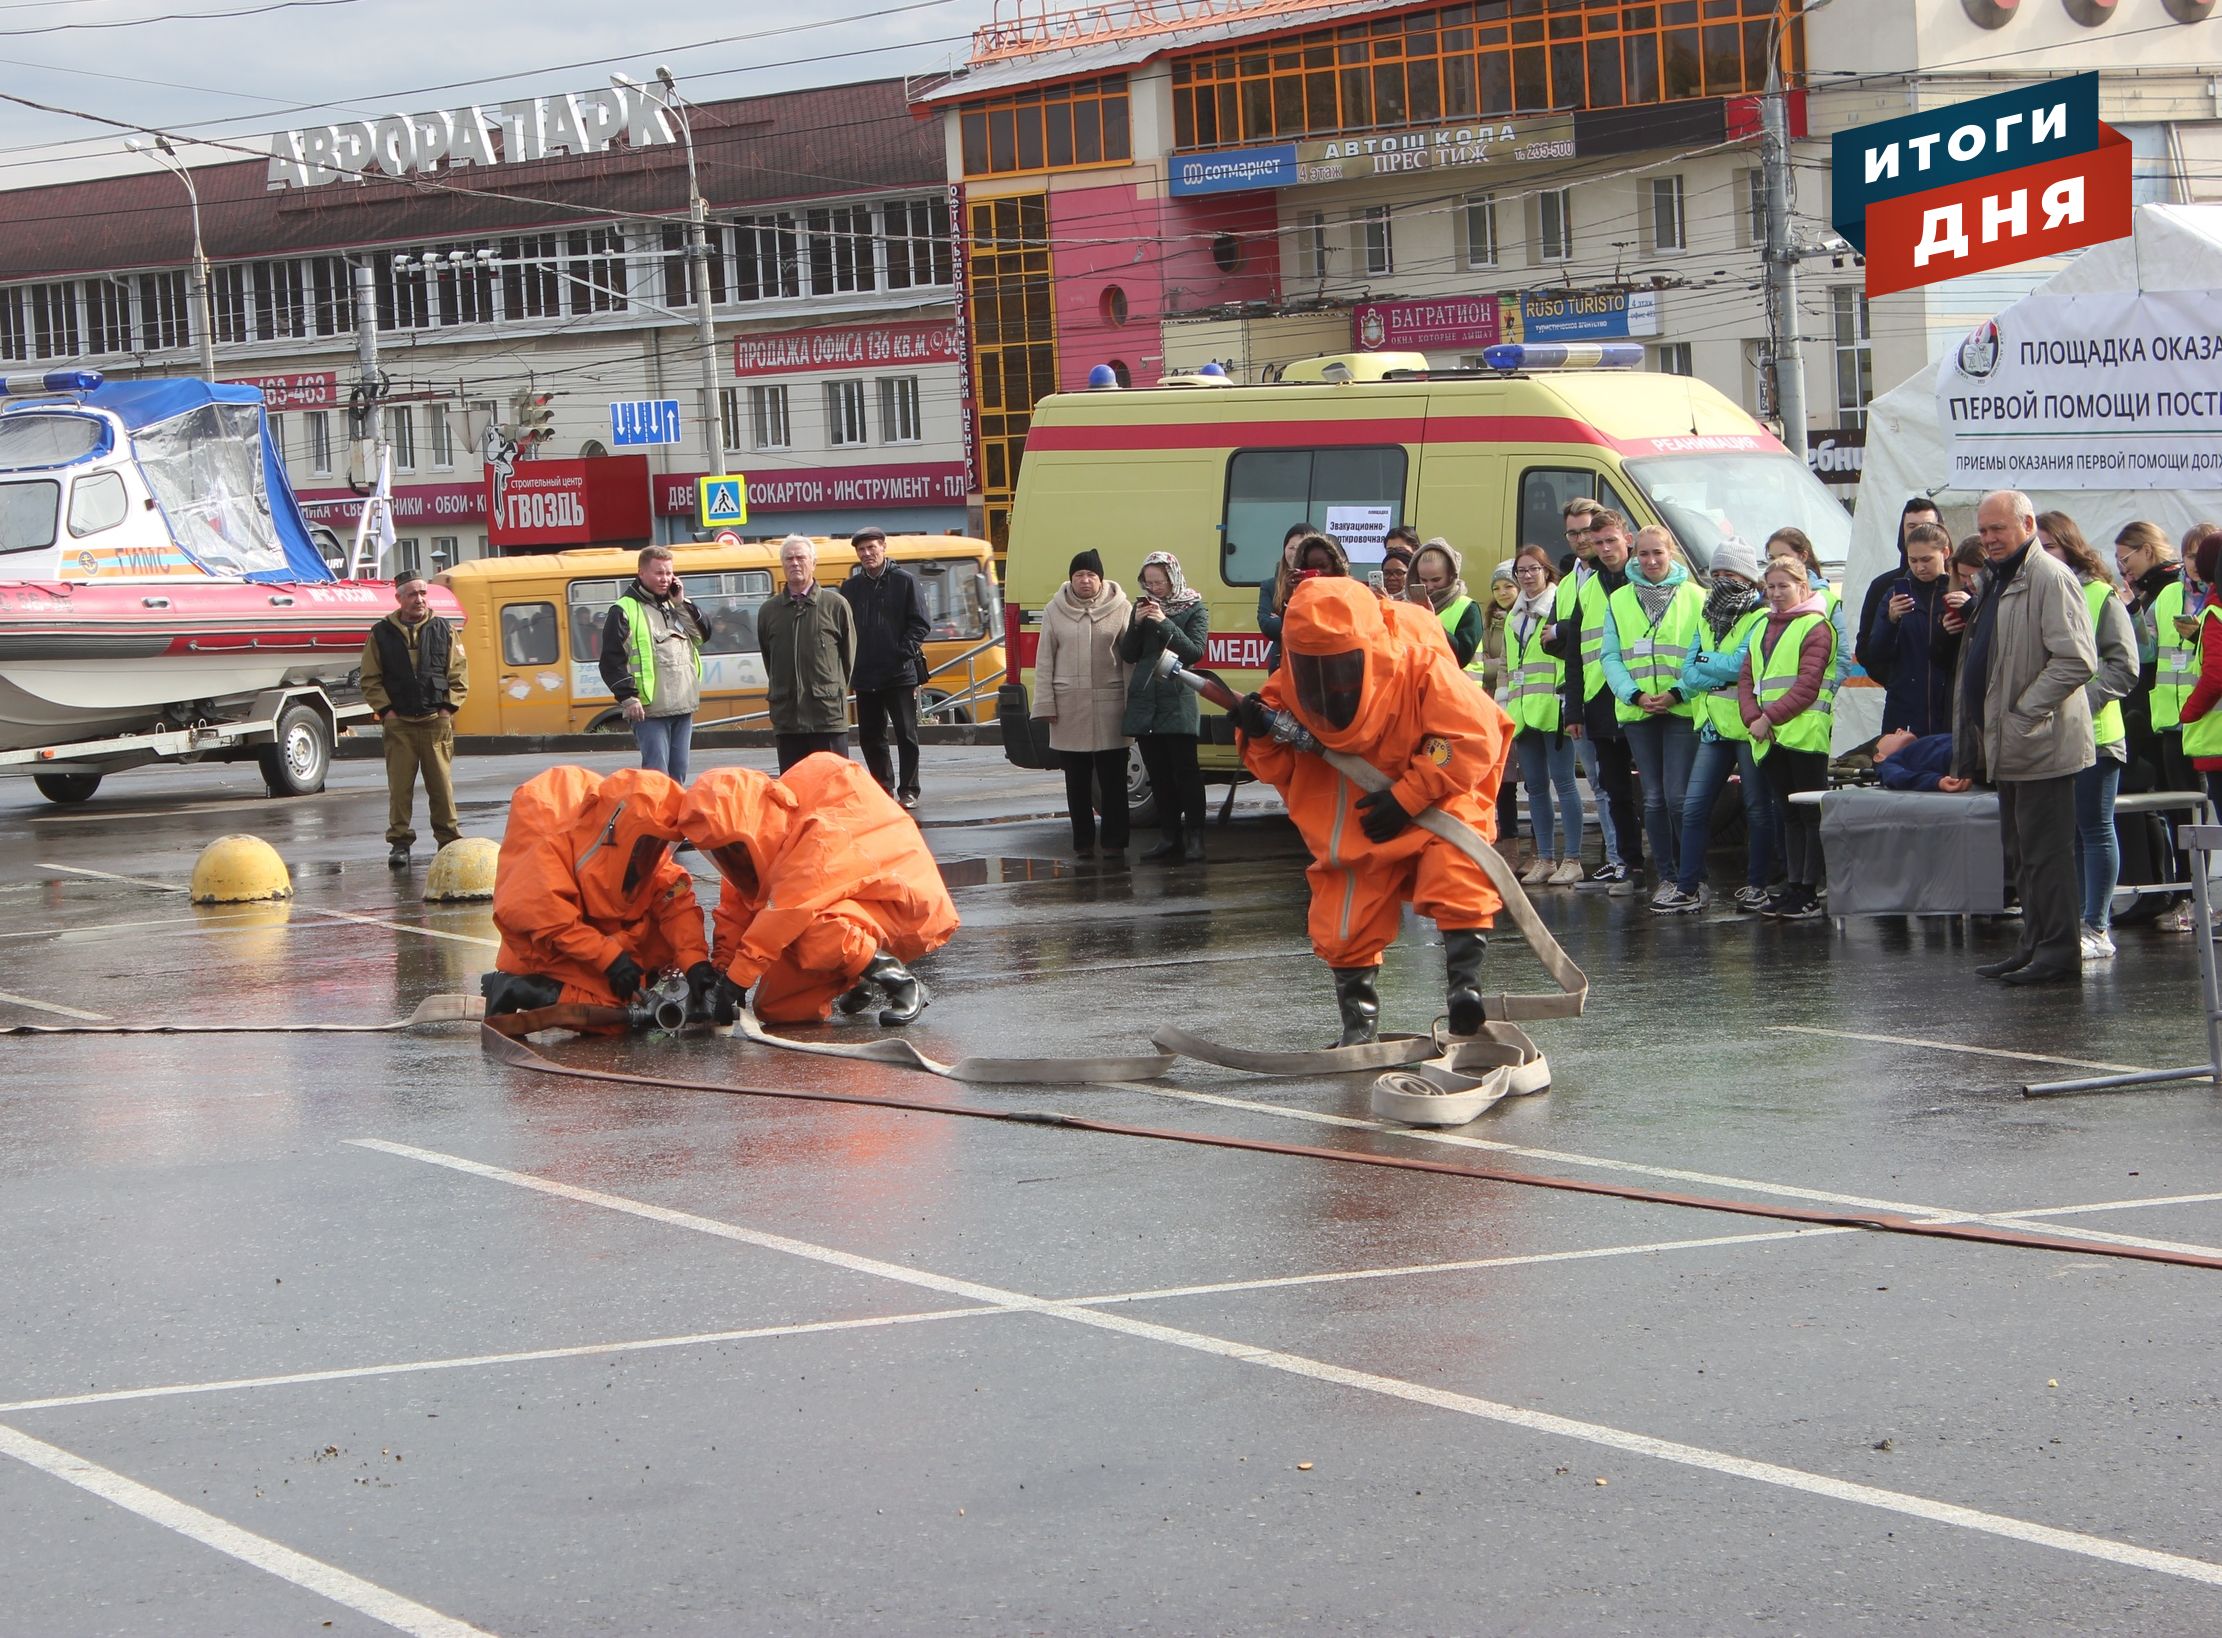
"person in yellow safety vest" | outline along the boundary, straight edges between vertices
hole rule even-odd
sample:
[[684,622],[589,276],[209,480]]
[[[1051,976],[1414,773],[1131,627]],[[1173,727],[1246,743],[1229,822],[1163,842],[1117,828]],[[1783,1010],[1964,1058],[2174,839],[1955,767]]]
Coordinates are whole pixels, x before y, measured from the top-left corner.
[[1462,577],[1462,558],[1447,541],[1438,536],[1425,543],[1414,556],[1412,571],[1413,590],[1407,594],[1410,601],[1425,601],[1437,615],[1460,667],[1482,681],[1484,664],[1481,655],[1485,626],[1483,610],[1467,593]]
[[2117,953],[2110,935],[2110,906],[2119,876],[2119,846],[2114,820],[2115,801],[2127,757],[2127,730],[2121,702],[2135,687],[2138,671],[2134,629],[2102,561],[2069,513],[2048,510],[2037,516],[2037,537],[2042,548],[2078,576],[2092,619],[2099,663],[2085,691],[2092,713],[2097,760],[2075,775],[2076,855],[2081,897],[2081,945],[2084,964],[2111,959]]
[[635,736],[643,767],[665,773],[681,786],[687,782],[694,713],[699,703],[702,667],[699,652],[711,633],[702,609],[685,597],[669,546],[650,546],[639,551],[635,577],[611,607],[604,624],[599,670]]
[[[1478,679],[1486,692],[1501,705],[1504,698],[1506,632],[1508,616],[1519,595],[1511,559],[1499,563],[1492,573],[1487,600],[1483,603],[1484,635],[1480,648],[1465,671]],[[1516,759],[1508,759],[1500,782],[1497,809],[1497,841],[1508,862],[1514,862],[1514,850],[1519,834],[1519,779]]]
[[1527,886],[1573,887],[1583,880],[1581,849],[1583,808],[1577,778],[1574,742],[1562,732],[1564,661],[1553,650],[1552,631],[1560,603],[1557,572],[1548,552],[1538,545],[1524,546],[1512,566],[1518,594],[1504,625],[1504,679],[1500,702],[1515,725],[1514,749],[1527,795],[1531,829],[1538,856],[1520,879]]
[[1826,789],[1832,714],[1831,676],[1837,639],[1822,598],[1811,589],[1802,565],[1790,558],[1770,562],[1763,579],[1768,619],[1753,634],[1738,682],[1738,711],[1767,777],[1779,829],[1785,840],[1786,882],[1762,913],[1782,920],[1819,918],[1820,816],[1818,807],[1793,805],[1793,795]]
[[1643,854],[1643,835],[1636,806],[1634,765],[1616,713],[1617,701],[1607,688],[1602,662],[1609,595],[1625,583],[1632,546],[1625,517],[1611,509],[1595,513],[1586,539],[1593,561],[1574,594],[1572,643],[1562,618],[1553,650],[1566,662],[1567,683],[1563,692],[1566,733],[1575,740],[1595,794],[1607,851],[1606,861],[1589,879],[1617,897],[1636,892]]
[[1732,772],[1739,774],[1747,831],[1747,882],[1734,896],[1737,909],[1754,914],[1764,908],[1772,871],[1781,851],[1772,803],[1737,705],[1736,687],[1754,634],[1766,622],[1757,552],[1741,538],[1727,537],[1714,547],[1708,571],[1712,587],[1702,612],[1697,647],[1683,668],[1679,690],[1697,707],[1698,743],[1685,794],[1674,896],[1654,906],[1665,912],[1691,912],[1704,908],[1706,858],[1712,839],[1712,811]]
[[2193,686],[2183,705],[2183,749],[2203,780],[2211,802],[2222,795],[2222,603],[2217,603],[2217,577],[2222,575],[2222,530],[2205,535],[2195,547],[2191,567],[2198,589],[2195,642],[2199,661]]
[[1805,532],[1792,526],[1777,530],[1763,546],[1761,555],[1768,561],[1785,556],[1794,556],[1805,569],[1809,588],[1823,599],[1824,610],[1836,634],[1837,645],[1828,687],[1831,700],[1849,675],[1866,675],[1855,659],[1856,633],[1850,628],[1851,617],[1838,590],[1829,584],[1812,541]]
[[1642,782],[1644,825],[1655,872],[1653,908],[1662,908],[1674,895],[1682,812],[1697,742],[1694,707],[1679,690],[1684,664],[1697,647],[1705,595],[1689,574],[1670,531],[1656,525],[1639,531],[1634,542],[1634,564],[1625,583],[1607,598],[1601,664],[1617,718]]
[[[2142,764],[2155,789],[2174,791],[2197,790],[2199,785],[2182,748],[2182,707],[2195,679],[2197,622],[2188,617],[2184,567],[2174,539],[2158,523],[2139,519],[2123,527],[2114,541],[2115,561],[2125,588],[2140,659],[2140,686],[2124,704],[2131,767]],[[2187,932],[2194,923],[2187,897],[2153,923],[2159,931]],[[2192,549],[2211,525],[2199,524],[2186,536]],[[2177,819],[2162,816],[2172,832]]]

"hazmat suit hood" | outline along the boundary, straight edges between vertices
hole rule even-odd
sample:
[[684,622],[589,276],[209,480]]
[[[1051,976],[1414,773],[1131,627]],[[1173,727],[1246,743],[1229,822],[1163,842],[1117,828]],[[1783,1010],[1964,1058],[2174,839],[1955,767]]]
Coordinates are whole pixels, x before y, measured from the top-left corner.
[[749,901],[761,898],[760,884],[771,879],[773,862],[784,852],[800,803],[795,790],[758,770],[724,766],[700,774],[686,793],[679,821],[686,838],[717,866],[722,876]]
[[597,909],[605,905],[626,916],[643,913],[651,900],[661,866],[668,860],[671,846],[682,834],[679,818],[685,794],[681,787],[660,771],[638,768],[621,770],[604,778],[573,825],[573,867],[587,904]]
[[1337,750],[1357,751],[1377,740],[1394,708],[1389,681],[1397,666],[1403,643],[1384,620],[1380,601],[1367,586],[1342,578],[1320,577],[1298,583],[1291,594],[1284,619],[1283,644],[1295,714],[1322,744]]

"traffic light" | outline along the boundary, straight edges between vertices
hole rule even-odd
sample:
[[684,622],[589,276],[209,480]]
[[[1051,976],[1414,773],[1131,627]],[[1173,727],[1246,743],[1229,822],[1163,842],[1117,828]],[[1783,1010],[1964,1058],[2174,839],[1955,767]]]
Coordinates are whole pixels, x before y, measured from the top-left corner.
[[514,395],[511,401],[513,415],[511,433],[513,441],[523,450],[554,437],[552,394],[527,392]]

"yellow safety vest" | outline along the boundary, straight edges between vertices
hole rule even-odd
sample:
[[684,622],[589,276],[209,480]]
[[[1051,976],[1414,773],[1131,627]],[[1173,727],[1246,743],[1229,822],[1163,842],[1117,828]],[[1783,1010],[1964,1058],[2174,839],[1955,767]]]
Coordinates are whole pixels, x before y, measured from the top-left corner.
[[[2110,701],[2095,713],[2093,719],[2095,744],[2101,746],[2118,743],[2126,738],[2126,727],[2120,700]],[[2101,614],[2107,601],[2113,594],[2112,588],[2104,579],[2094,579],[2083,586],[2085,598],[2096,636]]]
[[[1837,633],[1826,615],[1807,614],[1794,620],[1770,650],[1765,645],[1765,630],[1754,632],[1752,653],[1756,701],[1762,708],[1784,697],[1797,680],[1804,639],[1817,624],[1829,630],[1831,653],[1823,674],[1826,679],[1833,664]],[[1833,691],[1824,686],[1815,703],[1775,729],[1770,742],[1794,750],[1828,753],[1832,726]],[[1763,757],[1769,745],[1762,741],[1756,752]],[[2218,737],[2222,737],[2222,724],[2218,724]]]
[[2174,622],[2184,616],[2186,589],[2180,580],[2165,587],[2150,609],[2155,624],[2156,658],[2155,680],[2150,695],[2152,725],[2157,732],[2179,728],[2183,705],[2196,682],[2199,667],[2196,636],[2188,640],[2177,633]]
[[1579,630],[1579,655],[1583,676],[1583,702],[1595,698],[1605,687],[1602,660],[1607,598],[1598,575],[1593,571],[1579,586],[1575,599]]
[[[1633,580],[1613,592],[1607,606],[1615,627],[1622,662],[1640,694],[1662,693],[1677,687],[1683,667],[1699,636],[1705,596],[1692,580],[1685,580],[1675,591],[1656,624],[1645,617]],[[1616,699],[1614,711],[1619,722],[1635,722],[1649,715],[1638,706]],[[1667,713],[1693,720],[1696,714],[1694,703],[1685,700]]]
[[[655,639],[650,629],[646,610],[640,599],[628,593],[619,597],[619,604],[626,612],[631,668],[638,697],[644,708],[654,703],[656,680],[653,643]],[[694,670],[698,679],[703,671],[699,644],[692,644]]]
[[[2183,738],[2182,747],[2186,756],[2194,758],[2222,757],[2222,705],[2218,705],[2197,720],[2184,722],[2182,726]],[[2222,607],[2210,605],[2201,610],[2199,636],[2204,637],[2205,621],[2222,619]]]
[[[1709,724],[1720,739],[1736,742],[1749,741],[1750,735],[1742,721],[1737,684],[1733,680],[1719,688],[1702,693],[1695,699],[1700,725]],[[1718,652],[1729,653],[1748,644],[1755,629],[1765,622],[1768,612],[1763,605],[1743,615],[1721,640]]]
[[1508,618],[1504,625],[1504,679],[1500,689],[1500,702],[1520,732],[1557,732],[1561,725],[1565,663],[1547,652],[1543,644],[1547,623],[1537,620],[1525,645],[1519,640],[1514,623]]

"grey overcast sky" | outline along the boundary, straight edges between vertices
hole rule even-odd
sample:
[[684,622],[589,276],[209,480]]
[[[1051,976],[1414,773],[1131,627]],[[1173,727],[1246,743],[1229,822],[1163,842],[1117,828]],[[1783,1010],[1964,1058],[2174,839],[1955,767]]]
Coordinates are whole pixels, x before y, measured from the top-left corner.
[[[972,29],[992,19],[996,0],[750,0],[738,5],[710,0],[540,0],[528,5],[462,5],[443,0],[74,0],[0,0],[0,91],[58,107],[266,149],[268,133],[319,121],[411,112],[603,86],[614,69],[647,78],[658,63],[670,66],[683,92],[706,101],[940,69],[962,62]],[[67,116],[0,102],[0,188],[62,181],[135,169],[120,132]],[[237,157],[204,149],[185,153],[192,164]],[[212,16],[274,6],[255,15]]]

